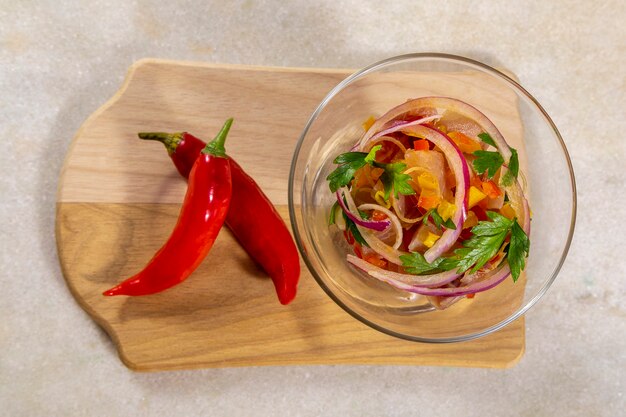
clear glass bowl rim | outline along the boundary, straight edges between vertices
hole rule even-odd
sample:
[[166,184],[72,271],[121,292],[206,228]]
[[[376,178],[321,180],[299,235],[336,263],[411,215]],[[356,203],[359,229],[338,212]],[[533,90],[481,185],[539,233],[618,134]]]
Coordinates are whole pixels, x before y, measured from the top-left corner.
[[[426,343],[451,343],[472,340],[488,335],[504,327],[517,319],[527,312],[547,291],[557,277],[570,249],[575,227],[577,208],[577,193],[574,172],[570,157],[562,137],[552,119],[538,101],[523,87],[519,83],[500,71],[486,64],[463,56],[441,53],[424,52],[426,53],[412,53],[395,56],[376,62],[357,71],[342,81],[329,92],[312,114],[306,124],[299,138],[295,148],[290,169],[288,191],[288,205],[291,224],[297,246],[307,267],[318,284],[331,299],[346,312],[359,321],[372,328],[386,334],[405,340]],[[570,222],[570,227],[565,246],[558,263],[549,278],[531,300],[521,307],[509,317],[481,331],[461,336],[442,338],[430,338],[408,335],[391,330],[372,322],[358,314],[346,305],[328,288],[311,263],[307,255],[299,232],[294,201],[294,181],[297,160],[304,140],[312,124],[330,100],[343,89],[358,79],[381,68],[404,61],[413,61],[422,59],[431,59],[450,62],[461,63],[478,68],[496,77],[503,79],[529,99],[541,113],[552,129],[558,140],[566,160],[572,187],[572,212]]]

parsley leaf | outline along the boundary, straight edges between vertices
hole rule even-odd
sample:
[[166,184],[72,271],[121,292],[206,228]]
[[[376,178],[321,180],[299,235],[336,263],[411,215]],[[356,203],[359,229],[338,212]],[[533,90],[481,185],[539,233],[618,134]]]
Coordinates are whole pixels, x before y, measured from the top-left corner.
[[454,269],[458,266],[458,260],[456,256],[447,258],[445,257],[441,257],[435,260],[431,263],[427,262],[422,254],[418,252],[410,252],[409,254],[400,256],[403,266],[408,273],[419,275],[437,273]]
[[362,236],[355,224],[346,214],[342,209],[342,213],[344,220],[346,224],[346,230],[350,232],[356,241],[363,246],[369,246]]
[[336,220],[336,214],[337,210],[339,207],[339,203],[336,201],[335,201],[330,210],[329,218],[328,220],[328,224],[329,226],[335,224]]
[[445,221],[443,219],[435,209],[431,209],[427,211],[422,220],[422,224],[427,224],[429,217],[433,219],[433,223],[438,229],[442,229],[442,225],[448,229],[456,230],[456,226],[450,218]]
[[473,166],[475,171],[479,174],[487,173],[488,178],[492,178],[504,162],[504,160],[500,153],[480,150],[473,152],[473,154],[476,158],[473,162]]
[[433,273],[441,270],[438,268],[445,258],[439,258],[432,262],[434,263],[428,263],[422,254],[418,252],[410,252],[409,254],[399,256],[406,271],[412,274],[419,275],[429,273]]
[[395,197],[400,193],[404,195],[412,195],[416,193],[408,183],[411,178],[411,176],[402,172],[406,169],[406,164],[402,163],[383,164],[375,163],[374,165],[385,170],[381,176],[380,179],[383,184],[385,193],[385,200],[388,200],[391,191],[393,188]]
[[[528,256],[530,244],[528,237],[518,223],[516,219],[510,220],[496,212],[487,211],[487,215],[491,221],[481,221],[472,228],[472,237],[464,242],[464,246],[455,250],[453,256],[438,258],[429,264],[420,253],[411,252],[407,255],[402,255],[400,258],[407,272],[414,274],[422,274],[442,271],[457,270],[457,273],[461,274],[471,269],[471,273],[476,272],[495,256],[502,247],[506,238],[510,232],[511,240],[507,247],[507,257],[514,283],[525,266],[525,257]],[[426,213],[431,215],[435,211],[430,211]]]
[[347,152],[337,156],[333,162],[340,165],[343,164],[355,162],[364,160],[364,159],[367,155],[366,153],[362,152]]
[[507,257],[513,280],[515,283],[519,277],[521,272],[525,267],[525,258],[528,256],[530,247],[530,242],[528,237],[524,231],[515,220],[511,228],[511,236],[510,243],[507,250]]
[[483,142],[494,147],[494,148],[498,148],[497,147],[494,140],[493,139],[488,133],[484,132],[485,133],[480,133],[478,136]]
[[328,175],[326,179],[329,181],[329,187],[331,192],[335,192],[340,188],[349,184],[357,170],[369,163],[372,164],[374,160],[376,152],[382,148],[381,144],[372,148],[369,153],[361,152],[348,152],[337,156],[333,163],[341,165]]
[[473,265],[471,272],[477,272],[490,259],[499,251],[514,222],[504,216],[492,211],[487,211],[487,215],[492,221],[482,221],[472,228],[472,237],[464,242],[464,247],[470,249],[459,263],[460,268],[464,270],[468,269]]
[[456,230],[456,226],[455,225],[450,218],[444,221],[443,219],[435,209],[432,209],[432,211],[430,214],[436,227],[440,230],[442,225],[448,229],[451,229]]
[[452,220],[453,219],[449,218],[442,224],[448,229],[456,230],[456,226]]
[[340,188],[344,186],[348,185],[353,178],[356,171],[361,168],[366,164],[364,160],[360,159],[342,165],[329,174],[326,179],[329,181],[329,185],[331,192],[336,192]]
[[438,227],[436,228],[441,229],[441,224],[443,223],[443,219],[441,217],[435,209],[434,208],[430,214],[430,216],[433,220],[435,227]]
[[428,222],[430,216],[434,210],[435,209],[429,209],[424,215],[422,219],[422,224],[426,225]]
[[474,265],[471,271],[473,273],[477,271],[485,265],[487,261],[494,257],[501,247],[508,233],[508,229],[503,229],[495,234],[487,236],[479,236],[475,235],[464,242],[465,248],[470,249],[459,262],[459,270],[465,271]]
[[519,163],[518,154],[515,148],[511,148],[512,155],[509,160],[507,172],[503,176],[501,181],[504,186],[508,186],[512,184],[517,177],[519,172]]
[[334,163],[341,165],[328,175],[326,179],[329,181],[329,187],[332,192],[336,192],[341,187],[348,185],[352,180],[357,170],[368,164],[375,167],[382,168],[384,171],[380,178],[383,184],[385,193],[385,200],[388,200],[393,188],[396,198],[399,193],[406,195],[411,195],[416,193],[408,183],[411,177],[403,172],[406,168],[406,165],[402,163],[392,163],[388,164],[376,162],[375,159],[376,152],[382,148],[382,145],[375,145],[368,153],[362,152],[348,152],[340,155],[335,158]]
[[499,233],[503,230],[507,231],[512,225],[512,221],[502,215],[493,211],[486,211],[486,214],[492,222],[486,221],[481,221],[475,226],[471,230],[473,235],[482,236],[491,236]]

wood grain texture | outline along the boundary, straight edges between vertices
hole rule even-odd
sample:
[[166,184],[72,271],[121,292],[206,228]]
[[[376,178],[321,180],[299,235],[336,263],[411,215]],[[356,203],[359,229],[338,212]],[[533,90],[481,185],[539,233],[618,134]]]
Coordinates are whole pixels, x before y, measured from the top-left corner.
[[[132,369],[145,371],[207,367],[303,364],[398,364],[503,367],[515,365],[524,351],[524,323],[522,318],[491,335],[466,343],[430,345],[401,340],[379,333],[352,318],[328,298],[302,264],[301,282],[296,300],[288,306],[278,304],[272,284],[239,246],[225,227],[207,259],[186,282],[163,293],[145,297],[103,297],[100,292],[141,269],[172,231],[186,187],[160,144],[142,142],[134,136],[140,130],[191,131],[205,137],[217,130],[226,117],[236,116],[236,126],[229,138],[229,151],[261,185],[287,221],[287,179],[291,155],[303,125],[319,102],[350,71],[262,68],[212,65],[146,60],[132,66],[121,91],[86,121],[75,138],[64,165],[58,193],[56,229],[60,262],[69,287],[77,301],[112,337],[125,364]],[[504,122],[505,134],[521,139],[521,123]],[[448,79],[467,87],[472,77]],[[495,115],[510,113],[511,102],[506,111],[496,108]]]

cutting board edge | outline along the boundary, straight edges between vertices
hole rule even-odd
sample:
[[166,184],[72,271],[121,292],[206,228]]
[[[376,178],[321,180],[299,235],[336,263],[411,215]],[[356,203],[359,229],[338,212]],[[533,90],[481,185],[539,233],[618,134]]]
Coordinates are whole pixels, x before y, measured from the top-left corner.
[[[522,340],[519,350],[515,349],[515,355],[503,361],[496,362],[492,359],[476,360],[464,360],[458,355],[449,354],[445,355],[446,359],[442,360],[442,357],[411,361],[405,358],[382,358],[378,357],[374,359],[355,358],[337,358],[331,359],[327,357],[320,359],[268,360],[262,362],[257,359],[219,362],[213,361],[199,361],[193,364],[181,363],[179,364],[155,361],[142,364],[136,363],[124,352],[119,343],[115,339],[115,345],[120,359],[126,367],[134,371],[145,373],[187,370],[196,369],[211,369],[257,367],[308,366],[344,365],[359,366],[425,366],[497,369],[503,370],[515,367],[525,355],[526,346],[525,331],[525,317],[521,316],[509,326],[520,325],[519,334],[514,336]],[[433,347],[441,346],[441,344],[434,344]],[[407,342],[421,344],[420,342]]]
[[[115,347],[122,362],[130,369],[136,369],[136,365],[128,359],[117,334],[112,325],[105,320],[80,294],[75,286],[73,281],[69,278],[71,274],[64,260],[68,259],[64,254],[64,249],[62,243],[62,238],[60,229],[62,225],[60,213],[62,205],[67,203],[56,202],[55,217],[55,239],[57,247],[57,255],[63,278],[72,296],[84,312],[86,312],[91,319],[98,324],[111,339]],[[78,204],[76,203],[69,203],[70,204]]]

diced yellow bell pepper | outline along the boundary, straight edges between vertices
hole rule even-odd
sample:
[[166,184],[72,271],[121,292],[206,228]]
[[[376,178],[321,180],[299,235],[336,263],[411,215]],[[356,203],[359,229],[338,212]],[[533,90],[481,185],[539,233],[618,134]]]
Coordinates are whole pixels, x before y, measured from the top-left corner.
[[437,208],[437,212],[444,221],[445,221],[452,217],[456,211],[456,205],[445,200],[443,200],[439,205]]
[[511,220],[516,217],[516,215],[515,211],[511,206],[509,203],[505,203],[500,210],[500,213],[504,216],[510,220]]
[[424,245],[428,247],[428,248],[432,247],[435,243],[440,237],[439,235],[429,232],[425,240],[423,241]]
[[423,189],[432,190],[439,190],[439,183],[437,179],[429,172],[424,172],[418,176],[418,182],[419,186]]
[[363,122],[362,126],[365,131],[368,131],[374,123],[377,120],[372,116],[371,116],[364,122]]
[[471,186],[469,190],[468,204],[468,208],[471,208],[481,201],[486,198],[486,194],[485,194],[476,187],[475,186]]

